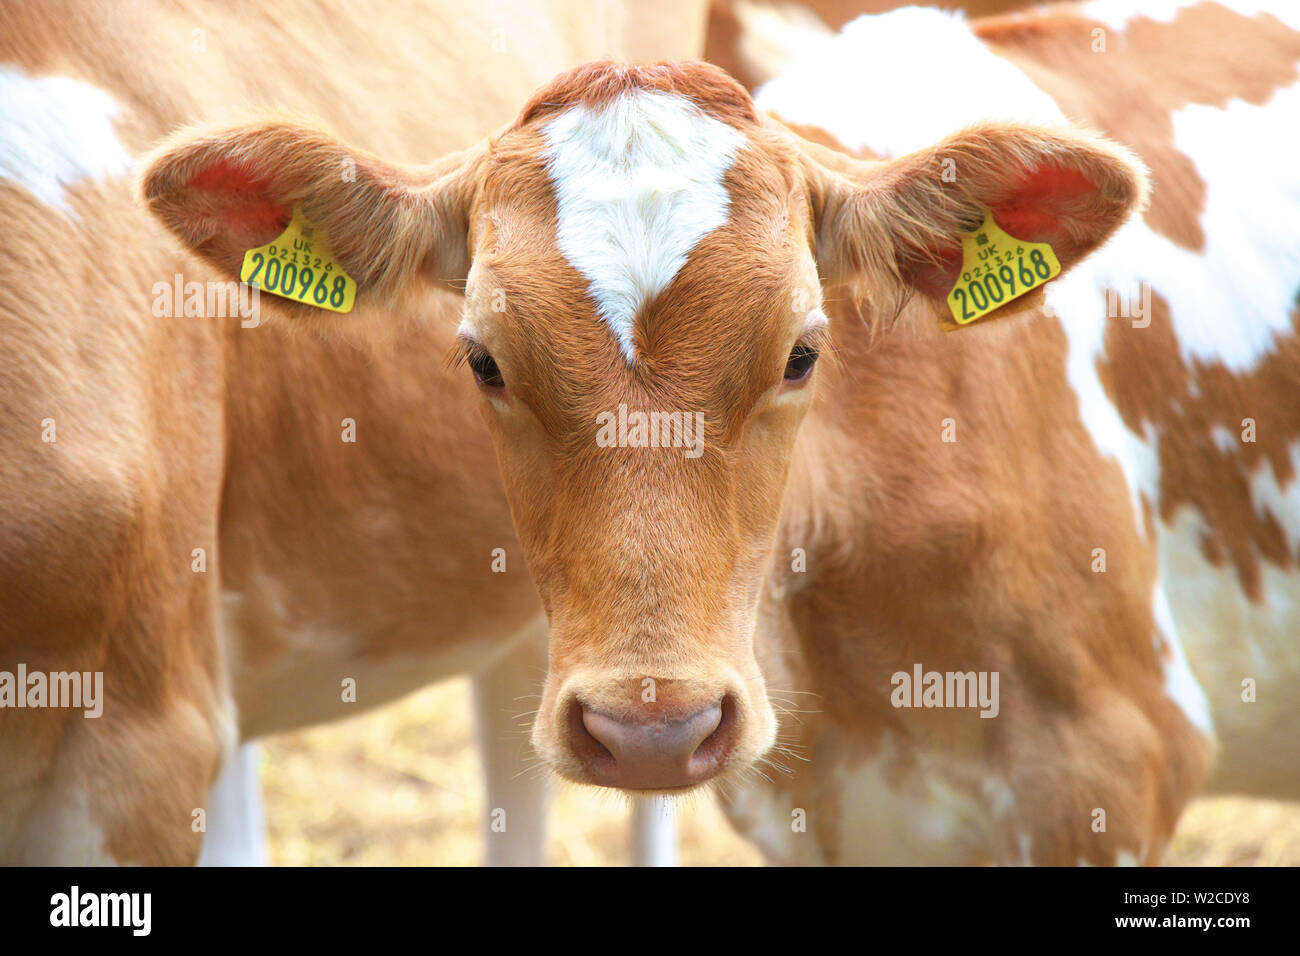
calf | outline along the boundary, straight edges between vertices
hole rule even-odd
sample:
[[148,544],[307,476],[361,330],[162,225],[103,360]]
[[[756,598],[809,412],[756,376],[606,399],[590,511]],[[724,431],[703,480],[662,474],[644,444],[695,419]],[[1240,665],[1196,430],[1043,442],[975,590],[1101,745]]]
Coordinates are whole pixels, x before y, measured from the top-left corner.
[[[1073,357],[1097,294],[1086,258],[1145,203],[1146,173],[1131,152],[1049,115],[932,132],[885,160],[854,157],[811,142],[759,113],[745,91],[716,69],[694,64],[629,67],[593,63],[546,85],[501,135],[427,165],[397,164],[284,118],[185,131],[146,162],[139,190],[153,214],[221,276],[233,277],[298,214],[332,244],[332,264],[355,281],[355,308],[342,316],[285,300],[274,325],[385,336],[409,316],[427,322],[426,357],[447,350],[467,367],[444,394],[460,409],[471,388],[492,437],[515,527],[549,622],[549,670],[532,738],[551,768],[570,779],[639,792],[679,792],[713,780],[742,799],[764,761],[781,761],[773,699],[798,688],[820,692],[826,711],[798,741],[816,773],[793,778],[818,800],[798,803],[818,837],[798,845],[825,859],[888,858],[914,849],[929,860],[1154,860],[1210,757],[1207,706],[1182,654],[1160,579],[1156,541],[1164,503],[1129,483],[1122,414],[1100,414],[1076,396],[1101,374]],[[287,562],[249,560],[283,547],[275,531],[333,514],[352,553],[323,554],[306,541],[292,555],[317,571],[288,594],[313,596],[329,611],[357,577],[368,582],[393,511],[349,496],[357,467],[404,475],[425,418],[378,417],[392,460],[342,465],[309,511],[297,514],[292,486],[259,513],[268,533],[222,547],[271,580],[248,579],[246,633],[271,619],[282,641],[301,602],[283,597]],[[973,328],[945,336],[935,319],[962,274],[962,250],[990,217],[1018,242],[1049,246],[1061,272]],[[897,677],[917,670],[1000,676],[994,719],[941,708],[900,709]],[[330,404],[351,382],[282,354],[250,356],[240,339],[228,345],[256,375]],[[388,381],[385,352],[351,402],[398,390],[388,409],[429,407],[415,379]],[[764,791],[750,818],[780,834],[789,827],[785,793]],[[442,285],[465,286],[460,329],[439,324]],[[859,782],[879,801],[845,827],[834,808],[860,796]],[[171,730],[207,684],[168,697]],[[244,502],[254,501],[265,470],[246,460]],[[408,620],[399,599],[381,619],[399,636]],[[163,791],[171,823],[187,794]],[[798,855],[759,831],[778,858]]]
[[[1296,297],[1300,282],[1300,173],[1286,161],[1300,124],[1300,21],[1288,4],[1171,3],[1149,18],[1139,5],[1107,2],[972,22],[921,10],[864,18],[794,62],[758,96],[760,105],[848,153],[889,158],[924,146],[937,132],[977,121],[1084,122],[1136,147],[1152,174],[1152,201],[1081,267],[1053,282],[1031,315],[945,336],[934,333],[934,306],[918,298],[887,335],[873,336],[847,307],[835,329],[844,372],[802,429],[808,452],[787,493],[771,601],[767,668],[818,713],[790,723],[793,775],[731,790],[730,816],[776,860],[790,862],[1157,863],[1213,749],[1210,791],[1297,798],[1300,510],[1295,397],[1300,390]],[[916,671],[1000,674],[1000,711],[987,721],[974,710],[901,708],[897,693]],[[808,573],[790,574],[786,553],[806,548]]]
[[[255,314],[225,294],[224,280],[178,246],[132,197],[133,161],[171,129],[271,103],[333,121],[355,142],[410,162],[468,146],[508,118],[531,90],[560,69],[601,55],[691,55],[700,43],[688,2],[645,18],[619,4],[557,3],[503,17],[478,5],[436,5],[414,19],[406,6],[285,1],[250,15],[225,3],[156,4],[10,3],[0,8],[0,553],[0,862],[186,863],[196,859],[204,833],[239,832],[256,769],[234,753],[240,741],[355,713],[454,673],[478,674],[491,807],[508,810],[509,825],[488,843],[492,861],[540,862],[540,782],[520,774],[516,720],[542,669],[542,612],[516,543],[491,446],[475,414],[476,386],[437,363],[454,340],[460,296],[429,286],[390,304],[383,342],[298,333],[265,294]],[[17,690],[36,707],[16,707],[14,675],[101,674],[100,717]],[[339,150],[324,177],[342,186],[372,180],[369,159]],[[211,192],[250,187],[234,176],[214,178]],[[207,793],[222,765],[229,770],[211,803]]]
[[[895,337],[913,350],[967,349],[980,340],[1015,342],[1020,321],[944,339],[932,318],[958,273],[959,236],[991,213],[1022,241],[1048,243],[1067,274],[1145,202],[1145,174],[1132,154],[1094,135],[1066,128],[996,122],[953,133],[925,150],[888,162],[861,161],[820,148],[762,117],[741,87],[715,68],[693,63],[640,68],[593,63],[546,85],[500,136],[426,166],[401,166],[355,150],[318,131],[281,121],[187,132],[157,150],[143,175],[140,192],[154,213],[213,268],[235,276],[248,252],[275,237],[295,209],[308,209],[359,289],[350,323],[380,330],[435,282],[465,283],[465,308],[451,360],[466,364],[497,452],[516,530],[549,619],[549,671],[533,730],[533,744],[558,774],[577,781],[641,792],[681,792],[711,780],[737,787],[770,759],[778,728],[754,639],[787,622],[836,663],[854,709],[872,648],[905,654],[916,623],[934,624],[963,639],[925,664],[949,670],[960,648],[986,654],[967,667],[1004,670],[1019,694],[1013,663],[1047,679],[1041,706],[1061,707],[1060,727],[1097,751],[1121,730],[1138,735],[1137,756],[1113,785],[1168,824],[1200,775],[1208,747],[1180,705],[1159,691],[1164,678],[1153,640],[1149,580],[1111,573],[1103,595],[1065,621],[1049,612],[1066,592],[1043,594],[1032,571],[1052,559],[1068,585],[1070,553],[1052,554],[1052,524],[1028,513],[1015,475],[1030,474],[1030,450],[1009,447],[992,472],[957,454],[943,462],[918,441],[915,407],[1000,391],[1036,366],[1019,348],[953,379],[921,364],[878,366],[858,326],[832,330],[822,285],[851,282],[866,293],[879,337],[914,290],[919,293]],[[897,520],[870,548],[850,537],[840,551],[816,552],[818,605],[792,621],[801,604],[766,605],[777,539],[784,566],[791,530],[860,532],[863,513]],[[1141,560],[1128,496],[1116,493],[1110,471],[1061,531],[1091,543],[1107,528],[1128,528],[1112,561]],[[1042,723],[1042,713],[1004,707],[1002,718],[949,732],[952,745],[1014,749]],[[1044,736],[1041,776],[1007,780],[1005,799],[1060,799],[1081,753],[1059,754]],[[915,589],[887,615],[863,620],[855,603],[867,583],[886,582]],[[969,422],[973,438],[998,432],[1006,415],[1041,411],[1039,402],[997,402]],[[871,461],[892,456],[914,476],[910,499],[872,477]],[[1099,717],[1070,692],[1094,677],[1101,705],[1119,708]],[[285,321],[309,326],[337,320],[307,306],[290,306]],[[651,437],[646,424],[656,412],[683,426]],[[1137,657],[1127,676],[1112,674],[1118,646]],[[835,341],[844,367],[823,369],[817,357]],[[1039,289],[1011,310],[1024,317],[1043,307]],[[340,183],[334,171],[346,156],[355,159],[356,181]],[[928,515],[939,519],[937,539],[920,535]],[[1080,446],[1070,431],[1055,456]]]
[[[550,621],[550,669],[532,736],[551,767],[569,779],[638,791],[675,792],[717,780],[741,825],[780,861],[1155,862],[1219,745],[1218,781],[1255,792],[1293,793],[1290,771],[1259,756],[1291,747],[1296,696],[1288,692],[1295,519],[1284,395],[1296,379],[1285,350],[1297,277],[1290,230],[1237,296],[1220,247],[1251,249],[1276,201],[1200,225],[1223,201],[1212,184],[1179,179],[1197,145],[1216,146],[1237,129],[1258,149],[1267,130],[1245,106],[1224,108],[1237,89],[1265,116],[1289,110],[1295,35],[1274,19],[1193,6],[1165,27],[1147,19],[1100,27],[1115,61],[1093,52],[1099,22],[1070,10],[967,27],[943,15],[904,12],[891,19],[953,72],[927,70],[899,94],[897,78],[918,46],[860,24],[842,42],[762,96],[787,124],[765,119],[740,87],[706,66],[588,66],[546,86],[499,137],[428,167],[413,169],[358,155],[358,181],[340,186],[327,172],[349,149],[315,131],[277,122],[187,135],[159,151],[143,181],[143,195],[172,230],[227,275],[307,200],[360,285],[356,322],[380,326],[414,288],[463,280],[467,303],[453,352],[475,378],[522,546]],[[989,220],[1018,243],[1047,244],[1061,271],[971,329],[939,331],[968,244]],[[1168,79],[1143,45],[1175,38],[1236,38],[1259,72],[1214,79],[1215,60],[1145,101],[1118,83]],[[780,730],[771,704],[791,691],[815,691],[824,712]],[[1084,118],[1141,147],[1158,189],[1148,206],[1144,166],[1128,151],[1065,123]],[[764,784],[755,769],[786,761],[783,749],[809,762],[780,785]],[[988,694],[979,708],[936,706],[961,687]],[[867,63],[888,75],[826,83],[827,69],[860,70]],[[1231,313],[1244,339],[1217,334],[1210,320]],[[1199,584],[1174,587],[1188,561],[1204,561]],[[1179,125],[1152,123],[1152,111],[1182,103]],[[1124,277],[1151,277],[1151,309]],[[1131,298],[1109,308],[1098,284]],[[655,412],[679,430],[648,432]]]

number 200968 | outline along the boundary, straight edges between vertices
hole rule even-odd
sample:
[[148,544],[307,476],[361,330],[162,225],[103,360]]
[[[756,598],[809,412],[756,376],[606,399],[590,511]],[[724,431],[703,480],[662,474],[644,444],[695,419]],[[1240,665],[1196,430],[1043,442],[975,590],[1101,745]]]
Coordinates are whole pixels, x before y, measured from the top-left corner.
[[346,294],[346,276],[340,275],[330,276],[334,263],[322,264],[320,257],[315,257],[315,268],[310,264],[312,260],[308,258],[300,265],[293,261],[281,261],[291,254],[297,259],[297,253],[273,245],[268,248],[269,258],[258,252],[252,255],[254,268],[247,281],[260,285],[268,291],[305,302],[310,299],[320,306],[327,302],[336,308],[342,307]]
[[1018,256],[1016,268],[1009,264],[1002,264],[995,272],[991,270],[981,279],[968,272],[961,277],[966,286],[958,286],[951,292],[955,302],[962,307],[962,319],[972,319],[978,317],[978,313],[1009,298],[1013,298],[1051,277],[1052,269],[1040,250],[1035,249],[1030,252],[1029,265],[1025,263],[1023,254]]

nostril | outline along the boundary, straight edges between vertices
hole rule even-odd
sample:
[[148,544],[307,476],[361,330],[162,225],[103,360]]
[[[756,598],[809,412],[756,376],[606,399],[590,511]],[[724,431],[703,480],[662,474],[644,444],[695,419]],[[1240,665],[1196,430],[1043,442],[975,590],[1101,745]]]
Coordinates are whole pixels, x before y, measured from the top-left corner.
[[726,760],[735,744],[738,723],[736,703],[732,695],[728,694],[723,697],[718,709],[720,713],[714,729],[700,744],[690,759],[690,771],[693,776],[712,773]]
[[592,732],[587,723],[587,712],[581,703],[575,701],[569,708],[567,721],[571,745],[580,760],[595,772],[606,774],[615,772],[616,761],[612,753]]

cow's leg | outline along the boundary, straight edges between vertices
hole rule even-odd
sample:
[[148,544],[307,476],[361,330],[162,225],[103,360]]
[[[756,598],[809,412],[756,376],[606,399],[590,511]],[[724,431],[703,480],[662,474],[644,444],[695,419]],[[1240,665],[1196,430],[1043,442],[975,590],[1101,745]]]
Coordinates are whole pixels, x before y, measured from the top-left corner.
[[[39,706],[5,710],[0,717],[0,810],[0,861],[34,864],[106,863],[184,866],[197,860],[202,840],[198,819],[225,752],[234,746],[236,733],[223,649],[216,637],[215,483],[173,475],[167,463],[153,458],[154,437],[131,431],[129,419],[107,421],[80,407],[63,415],[58,439],[28,471],[42,480],[16,481],[14,459],[31,452],[31,436],[10,441],[0,423],[0,447],[15,449],[0,467],[0,496],[7,502],[0,523],[0,669],[25,668],[28,674],[59,675],[64,692]],[[187,463],[207,452],[182,444],[174,459]],[[180,411],[169,426],[198,431]],[[184,494],[195,483],[212,495]]]
[[535,622],[504,654],[474,677],[477,737],[486,780],[487,808],[485,863],[492,866],[539,866],[543,864],[546,802],[546,772],[537,764],[528,739],[526,715],[535,709],[546,672],[546,629],[544,621]]
[[[41,553],[28,559],[31,567],[60,569],[53,585],[35,578],[15,588],[0,560],[0,605],[7,609],[0,627],[0,655],[10,669],[22,664],[29,674],[79,676],[79,684],[43,706],[4,710],[0,722],[0,817],[0,862],[31,864],[99,864],[188,865],[198,858],[202,837],[198,821],[222,757],[235,743],[234,708],[225,684],[223,655],[215,637],[213,574],[191,570],[190,542],[212,540],[209,528],[187,534],[176,514],[182,510],[172,499],[171,525],[157,512],[140,516],[117,501],[86,500],[64,486],[62,508],[49,507],[47,513],[82,522],[68,528],[46,526]],[[182,540],[159,540],[161,526]],[[18,501],[29,503],[40,496],[32,492]],[[113,515],[114,503],[128,514]]]
[[633,799],[631,853],[633,866],[673,867],[677,865],[677,826],[675,805],[668,799],[659,797]]
[[[25,663],[28,672],[80,675],[80,699],[77,705],[6,711],[0,722],[0,751],[10,763],[0,766],[0,813],[4,813],[5,780],[15,781],[26,794],[19,822],[10,824],[0,860],[29,864],[76,864],[190,865],[198,858],[202,840],[201,811],[223,758],[236,744],[234,706],[225,683],[223,655],[215,637],[211,574],[193,572],[181,545],[149,542],[134,521],[119,535],[135,546],[114,579],[89,578],[90,569],[76,576],[102,584],[71,595],[54,588],[55,601],[41,604],[37,588],[25,604],[10,602],[10,610],[30,622],[5,649],[9,659]],[[68,621],[64,607],[78,601],[80,631]]]
[[140,711],[107,693],[103,716],[93,719],[74,718],[36,797],[29,802],[11,845],[0,854],[4,862],[31,865],[187,865],[196,862],[203,837],[196,825],[218,762],[222,742],[206,715],[187,703],[173,705],[153,714]]
[[206,806],[206,831],[198,866],[266,866],[269,862],[267,851],[265,819],[260,774],[260,746],[250,742],[237,749],[227,761],[209,794]]

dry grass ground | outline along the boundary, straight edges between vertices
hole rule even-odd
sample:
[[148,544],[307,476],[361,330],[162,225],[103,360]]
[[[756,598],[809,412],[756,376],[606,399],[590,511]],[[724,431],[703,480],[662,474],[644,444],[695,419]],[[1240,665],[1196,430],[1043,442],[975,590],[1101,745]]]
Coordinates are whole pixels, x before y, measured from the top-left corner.
[[[480,825],[484,811],[480,770],[472,741],[469,683],[463,679],[443,683],[386,708],[339,723],[274,738],[264,746],[264,778],[272,863],[292,865],[475,865],[482,856]],[[1185,815],[1167,862],[1173,865],[1300,865],[1300,805],[1236,798],[1198,800]],[[564,785],[556,791],[550,817],[548,860],[553,865],[618,865],[627,863],[627,805],[620,797]],[[710,796],[701,796],[680,808],[680,856],[684,865],[760,865],[760,854],[733,833]]]

